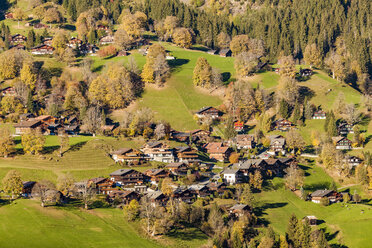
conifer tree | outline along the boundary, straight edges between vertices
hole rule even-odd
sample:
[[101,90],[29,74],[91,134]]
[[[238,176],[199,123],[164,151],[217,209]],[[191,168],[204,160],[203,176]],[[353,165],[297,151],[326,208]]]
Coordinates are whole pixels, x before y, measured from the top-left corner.
[[290,115],[289,110],[289,106],[287,102],[283,99],[281,99],[280,102],[279,109],[279,113],[282,118],[287,119],[289,116]]

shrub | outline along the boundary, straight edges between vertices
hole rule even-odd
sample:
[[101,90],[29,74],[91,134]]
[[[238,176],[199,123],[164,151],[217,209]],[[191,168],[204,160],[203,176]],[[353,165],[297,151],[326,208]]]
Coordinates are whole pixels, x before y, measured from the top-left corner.
[[328,198],[325,197],[320,200],[320,204],[324,206],[328,206],[330,203]]

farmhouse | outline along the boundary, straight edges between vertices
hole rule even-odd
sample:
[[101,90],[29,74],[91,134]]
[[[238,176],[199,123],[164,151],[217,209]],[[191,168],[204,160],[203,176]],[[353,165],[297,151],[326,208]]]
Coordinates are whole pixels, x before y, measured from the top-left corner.
[[211,143],[207,143],[204,147],[209,155],[210,158],[219,161],[225,161],[228,159],[231,152],[229,147],[227,147],[223,146],[223,143],[218,142],[215,142]]
[[110,191],[109,197],[113,200],[114,199],[120,199],[121,202],[125,204],[129,204],[132,200],[137,200],[137,202],[140,198],[140,196],[137,192],[133,191],[125,191],[117,189]]
[[229,213],[237,218],[244,216],[251,212],[252,210],[248,205],[244,204],[236,204],[230,208],[229,209]]
[[120,149],[111,153],[111,155],[115,162],[128,162],[126,163],[137,165],[145,161],[145,158],[142,152],[136,149],[128,148],[123,148],[121,149]]
[[160,191],[148,191],[144,193],[145,196],[149,198],[152,203],[153,206],[165,206],[169,198]]
[[347,135],[349,133],[354,133],[353,129],[353,125],[348,123],[343,122],[338,125],[338,131],[339,135]]
[[145,154],[148,159],[152,161],[156,161],[166,163],[171,163],[175,162],[175,157],[173,153],[173,149],[171,148],[167,145],[157,141],[153,141],[145,144],[141,149],[141,151]]
[[340,136],[336,137],[332,137],[332,140],[334,144],[338,150],[350,150],[352,147],[352,143],[348,138]]
[[253,135],[243,134],[238,134],[230,143],[236,145],[237,149],[253,149],[255,146],[254,136]]
[[235,131],[240,132],[242,132],[244,129],[244,122],[238,120],[234,122],[234,127]]
[[37,128],[41,127],[42,123],[41,121],[36,119],[31,119],[33,120],[22,121],[19,123],[14,125],[15,129],[15,134],[20,135],[31,131],[36,129]]
[[104,45],[113,44],[114,42],[114,36],[110,35],[108,35],[103,37],[102,37],[99,42],[100,45]]
[[120,169],[110,174],[110,180],[114,182],[119,185],[141,185],[148,181],[148,176],[147,176],[142,173],[132,169]]
[[214,119],[215,119],[219,118],[220,114],[220,111],[214,107],[208,106],[209,107],[205,107],[196,112],[196,116],[199,118],[204,118],[208,117]]
[[209,138],[210,134],[210,132],[205,130],[199,129],[194,130],[190,131],[190,133],[193,138],[193,140],[195,139],[197,141],[205,141]]
[[188,169],[188,167],[186,163],[181,162],[179,163],[170,163],[165,166],[165,168],[170,170],[173,173],[177,175],[185,175],[187,173]]
[[23,43],[27,41],[27,37],[24,36],[20,34],[16,34],[11,37],[11,42],[12,44],[19,43]]
[[211,194],[208,187],[205,185],[200,184],[196,184],[194,185],[190,185],[188,188],[192,194],[197,195],[199,197],[205,197],[210,195]]
[[24,181],[26,182],[22,182],[23,186],[22,189],[22,193],[20,194],[24,197],[31,197],[32,191],[33,188],[36,183],[35,181]]
[[238,169],[227,168],[222,172],[223,176],[223,178],[225,181],[227,183],[231,185],[238,183],[241,183],[243,180],[243,173]]
[[317,225],[317,222],[318,220],[316,216],[306,216],[303,218],[304,222],[307,218],[308,220],[310,225],[313,226]]
[[2,96],[15,96],[16,94],[15,88],[13,87],[7,87],[1,90],[1,92]]
[[280,119],[276,121],[273,124],[275,130],[283,131],[285,131],[283,132],[288,131],[294,126],[293,123],[288,120],[284,119]]
[[283,152],[284,150],[286,141],[284,137],[280,135],[273,135],[269,137],[270,141],[270,150],[274,152]]
[[348,164],[351,168],[354,167],[355,167],[361,164],[364,161],[360,158],[355,156],[347,156],[344,160],[344,162]]
[[43,44],[38,46],[37,46],[31,49],[31,53],[35,55],[49,55],[53,54],[54,50],[54,48],[50,46]]
[[83,41],[77,38],[73,37],[68,41],[67,46],[71,48],[77,48],[81,46],[82,42]]
[[326,119],[326,112],[322,110],[318,110],[316,111],[315,111],[313,115],[313,119]]
[[312,75],[313,73],[314,72],[310,69],[303,69],[301,70],[300,71],[300,76],[303,77],[308,77]]
[[196,149],[189,147],[176,147],[175,150],[177,158],[179,162],[189,163],[193,163],[199,161],[198,151]]
[[150,177],[150,181],[154,184],[156,184],[162,179],[169,177],[169,171],[162,169],[150,169],[148,170],[147,170],[143,173],[146,175],[149,177]]
[[88,180],[88,186],[94,189],[99,194],[109,194],[113,189],[114,182],[107,178],[99,177],[95,178],[93,178]]
[[311,197],[311,201],[315,203],[320,203],[323,198],[328,198],[331,204],[332,203],[342,201],[342,194],[332,190],[317,190],[311,194],[310,197]]
[[216,192],[220,195],[221,195],[225,192],[227,185],[223,182],[209,182],[207,185],[207,186],[211,192]]
[[227,48],[225,49],[221,49],[219,53],[220,56],[223,57],[231,57],[232,53],[233,52],[229,49]]

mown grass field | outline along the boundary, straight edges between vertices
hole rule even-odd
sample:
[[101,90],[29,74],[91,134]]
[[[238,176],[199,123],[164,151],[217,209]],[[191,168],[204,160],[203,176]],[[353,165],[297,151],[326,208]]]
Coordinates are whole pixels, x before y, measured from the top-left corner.
[[2,234],[0,237],[0,246],[5,248],[9,247],[47,247],[66,248],[74,247],[78,248],[113,247],[120,247],[124,248],[137,247],[149,248],[162,247],[199,247],[206,241],[206,236],[199,232],[193,229],[186,229],[181,232],[177,232],[172,235],[178,237],[178,235],[187,237],[180,242],[176,242],[174,237],[164,238],[159,242],[140,236],[139,223],[129,223],[125,220],[124,215],[122,210],[109,208],[105,209],[84,210],[73,207],[51,207],[41,208],[38,202],[33,200],[18,200],[9,205],[0,206],[0,229]]
[[[273,182],[273,187],[268,191],[264,191],[258,194],[258,198],[262,207],[259,217],[264,219],[267,223],[273,227],[275,231],[281,234],[285,234],[290,216],[293,212],[299,219],[309,215],[315,215],[320,221],[320,225],[316,228],[325,228],[327,239],[332,243],[345,245],[351,248],[365,248],[370,247],[370,237],[369,233],[372,231],[372,227],[370,224],[372,220],[372,206],[370,203],[360,204],[346,204],[347,206],[341,203],[333,204],[326,207],[311,202],[303,201],[293,193],[283,187],[283,180],[276,178]],[[304,188],[306,192],[324,188],[331,184],[333,179],[324,172],[322,168],[312,165],[305,167],[306,176]],[[350,188],[350,193],[354,194],[354,188]]]

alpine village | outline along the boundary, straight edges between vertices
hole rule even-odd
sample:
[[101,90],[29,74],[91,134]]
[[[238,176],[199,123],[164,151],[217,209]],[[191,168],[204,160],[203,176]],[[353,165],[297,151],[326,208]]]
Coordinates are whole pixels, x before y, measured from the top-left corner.
[[103,247],[142,248],[154,247],[195,248],[371,248],[372,237],[372,0],[14,0],[0,0],[0,248],[24,247],[99,248]]

